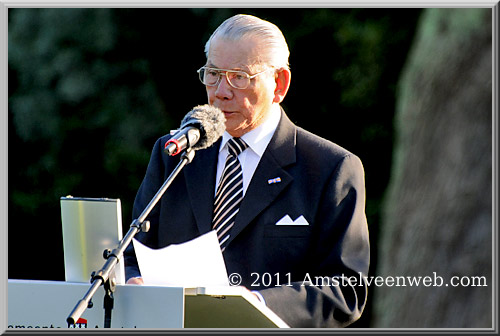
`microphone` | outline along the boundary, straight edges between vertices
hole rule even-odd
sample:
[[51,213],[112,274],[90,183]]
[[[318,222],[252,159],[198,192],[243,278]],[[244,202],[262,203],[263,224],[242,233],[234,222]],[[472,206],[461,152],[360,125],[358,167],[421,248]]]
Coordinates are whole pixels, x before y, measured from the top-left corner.
[[163,151],[170,156],[174,156],[186,149],[191,148],[195,150],[208,148],[221,137],[225,130],[225,117],[221,110],[211,105],[206,104],[197,106],[187,113],[181,122],[180,128],[177,131],[166,143]]

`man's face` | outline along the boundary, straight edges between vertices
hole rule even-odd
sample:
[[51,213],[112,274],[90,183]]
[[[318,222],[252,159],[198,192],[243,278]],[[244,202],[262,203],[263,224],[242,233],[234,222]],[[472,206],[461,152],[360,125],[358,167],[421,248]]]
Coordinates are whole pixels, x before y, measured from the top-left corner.
[[[272,70],[254,77],[246,89],[235,89],[229,83],[224,75],[217,86],[206,86],[209,103],[222,110],[226,119],[226,130],[234,137],[239,137],[260,125],[267,116],[275,99],[276,82]],[[242,70],[251,75],[266,70],[266,66],[259,63],[259,57],[263,51],[256,39],[248,38],[237,41],[230,41],[223,38],[216,38],[211,42],[207,62],[207,66],[221,69]]]

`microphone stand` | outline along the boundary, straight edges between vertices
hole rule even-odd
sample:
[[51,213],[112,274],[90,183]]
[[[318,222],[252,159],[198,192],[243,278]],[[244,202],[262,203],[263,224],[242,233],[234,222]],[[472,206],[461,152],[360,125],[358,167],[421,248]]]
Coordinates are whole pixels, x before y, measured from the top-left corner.
[[[97,273],[93,272],[91,279],[91,286],[84,296],[76,305],[70,314],[67,318],[68,327],[75,324],[86,309],[92,307],[92,298],[99,288],[103,283],[105,288],[104,307],[105,311],[104,328],[111,328],[111,313],[114,301],[113,293],[115,289],[116,283],[114,278],[114,269],[124,251],[130,243],[132,239],[140,230],[144,232],[148,232],[150,223],[145,220],[154,207],[161,198],[172,182],[182,169],[193,160],[196,151],[189,147],[182,153],[180,162],[165,181],[153,198],[143,211],[140,216],[131,223],[130,228],[125,237],[121,240],[116,248],[111,251],[106,249],[104,252],[105,264]],[[110,274],[113,274],[113,276],[110,281]]]

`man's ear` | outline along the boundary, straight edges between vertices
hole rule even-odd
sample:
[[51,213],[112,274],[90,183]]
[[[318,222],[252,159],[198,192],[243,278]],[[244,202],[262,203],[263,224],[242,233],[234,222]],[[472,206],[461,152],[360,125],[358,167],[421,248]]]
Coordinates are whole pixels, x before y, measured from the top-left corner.
[[276,84],[276,88],[274,92],[274,98],[273,102],[277,103],[281,103],[285,97],[289,88],[291,80],[291,73],[289,69],[285,68],[282,68],[276,72],[275,77]]

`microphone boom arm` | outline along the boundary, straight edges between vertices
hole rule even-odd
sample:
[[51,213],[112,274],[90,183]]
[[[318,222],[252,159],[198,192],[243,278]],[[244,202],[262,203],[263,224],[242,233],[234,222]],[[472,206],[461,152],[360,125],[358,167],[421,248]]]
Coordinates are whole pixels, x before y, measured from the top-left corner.
[[149,221],[145,221],[149,214],[182,169],[193,160],[196,151],[191,148],[189,148],[184,151],[178,164],[137,219],[133,220],[129,230],[125,236],[119,243],[117,247],[111,251],[107,250],[104,254],[104,258],[107,259],[102,269],[92,275],[91,286],[83,298],[79,300],[67,319],[68,326],[76,323],[83,313],[91,304],[91,300],[99,287],[104,284],[106,295],[104,299],[105,316],[104,327],[111,328],[111,311],[113,304],[113,298],[112,293],[115,287],[115,279],[109,279],[110,275],[114,272],[115,267],[125,250],[132,241],[133,237],[141,230],[145,232],[149,231]]

